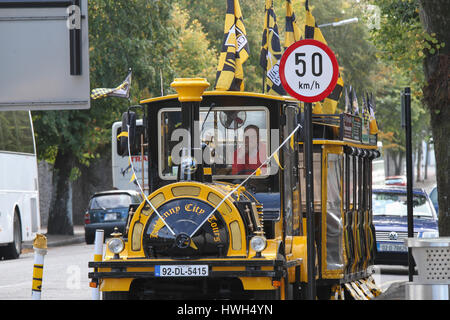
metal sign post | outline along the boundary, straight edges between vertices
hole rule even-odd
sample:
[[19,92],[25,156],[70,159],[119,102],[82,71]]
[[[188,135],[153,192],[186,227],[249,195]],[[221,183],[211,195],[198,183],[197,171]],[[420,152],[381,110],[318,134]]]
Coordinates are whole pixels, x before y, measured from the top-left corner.
[[[402,116],[404,116],[404,119],[402,119],[402,125],[405,129],[406,133],[406,160],[407,182],[407,214],[408,234],[408,238],[414,238],[414,229],[413,208],[412,202],[413,198],[413,183],[412,160],[412,139],[411,116],[411,97],[410,88],[407,86],[402,94]],[[413,281],[414,270],[414,266],[412,252],[412,248],[408,247],[409,282]]]
[[312,112],[312,102],[317,102],[322,100],[328,96],[334,88],[337,82],[338,76],[338,65],[334,53],[324,44],[318,41],[310,39],[297,41],[287,48],[280,61],[280,79],[284,88],[288,94],[296,98],[300,101],[304,102],[304,113],[305,117],[304,132],[304,160],[306,172],[305,176],[306,184],[306,208],[307,230],[307,275],[308,279],[307,294],[307,300],[316,300],[315,263],[316,259],[315,244],[315,231],[313,162],[313,135]]
[[305,103],[304,109],[305,119],[304,142],[304,161],[306,169],[305,175],[306,181],[306,206],[307,228],[307,259],[308,279],[307,296],[309,300],[315,300],[316,295],[315,274],[315,236],[314,197],[313,180],[314,182],[313,173],[313,146],[312,113],[312,103]]

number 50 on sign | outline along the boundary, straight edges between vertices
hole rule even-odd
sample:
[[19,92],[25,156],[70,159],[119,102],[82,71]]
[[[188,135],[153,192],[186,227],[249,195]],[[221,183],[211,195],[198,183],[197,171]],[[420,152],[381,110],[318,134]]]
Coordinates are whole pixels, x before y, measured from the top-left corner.
[[280,78],[283,86],[288,93],[299,100],[305,102],[315,102],[320,101],[327,97],[332,91],[337,83],[338,75],[338,65],[334,54],[328,46],[316,40],[308,39],[298,41],[287,48],[280,61]]

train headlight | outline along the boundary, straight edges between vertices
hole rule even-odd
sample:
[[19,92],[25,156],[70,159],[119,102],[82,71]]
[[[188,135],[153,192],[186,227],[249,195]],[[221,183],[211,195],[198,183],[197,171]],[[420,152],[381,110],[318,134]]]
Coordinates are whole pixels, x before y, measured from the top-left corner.
[[124,241],[120,238],[111,238],[113,239],[109,240],[108,245],[109,250],[115,254],[117,254],[121,253],[124,249]]
[[250,241],[250,245],[253,250],[258,253],[262,252],[266,247],[267,243],[266,238],[263,236],[253,236]]

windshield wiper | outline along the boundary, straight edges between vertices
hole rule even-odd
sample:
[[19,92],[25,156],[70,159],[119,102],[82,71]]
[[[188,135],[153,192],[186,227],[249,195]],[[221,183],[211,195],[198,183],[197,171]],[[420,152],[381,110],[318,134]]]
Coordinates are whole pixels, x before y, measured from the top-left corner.
[[207,120],[210,113],[210,112],[215,105],[214,101],[210,106],[206,116],[202,124],[201,132],[203,132],[204,126],[206,122],[206,120]]

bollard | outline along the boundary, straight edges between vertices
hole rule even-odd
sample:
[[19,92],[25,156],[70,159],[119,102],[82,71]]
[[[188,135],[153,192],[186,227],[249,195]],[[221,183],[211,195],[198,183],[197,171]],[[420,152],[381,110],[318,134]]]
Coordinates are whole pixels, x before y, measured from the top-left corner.
[[[95,236],[94,249],[94,261],[97,262],[102,261],[103,257],[103,250],[104,234],[104,230],[98,229],[97,228]],[[98,280],[94,279],[93,279],[90,285],[92,289],[92,300],[100,300],[100,296],[99,285]]]
[[43,276],[44,258],[47,252],[47,238],[42,234],[36,234],[36,237],[33,243],[33,247],[35,254],[33,271],[32,288],[32,300],[40,300],[41,298],[42,280]]

